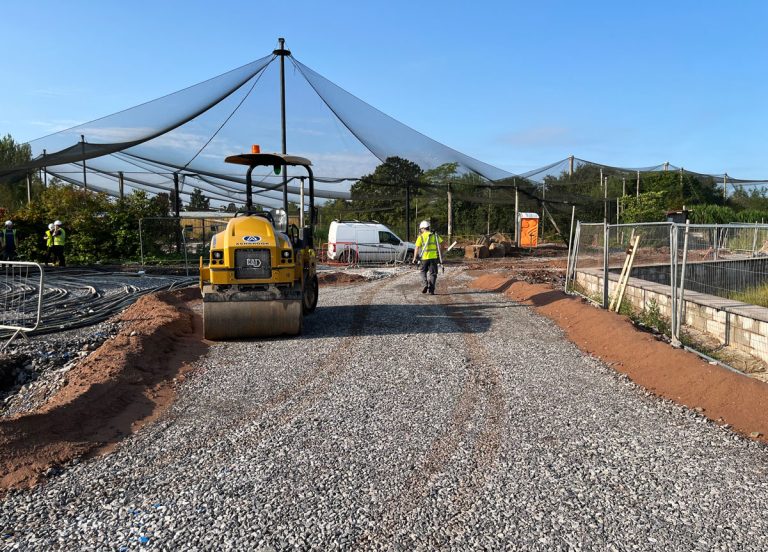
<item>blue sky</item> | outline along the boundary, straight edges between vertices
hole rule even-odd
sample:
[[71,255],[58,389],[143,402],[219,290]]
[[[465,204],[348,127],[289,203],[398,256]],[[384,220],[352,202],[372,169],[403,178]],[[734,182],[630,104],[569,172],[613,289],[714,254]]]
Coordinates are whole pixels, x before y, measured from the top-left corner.
[[297,59],[370,104],[423,133],[462,152],[517,174],[571,156],[611,165],[638,168],[668,162],[699,172],[728,174],[738,178],[768,178],[766,76],[768,72],[768,3],[759,1],[529,2],[303,2],[280,3],[175,1],[8,1],[3,4],[0,31],[7,49],[0,59],[0,132],[23,142],[145,102],[227,71],[270,53],[282,35]]

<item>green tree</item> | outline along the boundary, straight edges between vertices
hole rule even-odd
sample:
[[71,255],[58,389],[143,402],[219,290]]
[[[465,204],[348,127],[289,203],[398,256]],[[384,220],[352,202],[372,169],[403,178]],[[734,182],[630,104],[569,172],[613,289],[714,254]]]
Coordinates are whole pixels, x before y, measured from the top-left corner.
[[209,210],[210,206],[210,199],[205,196],[199,188],[194,188],[193,192],[190,196],[190,200],[188,206],[188,210],[195,211],[205,211]]
[[763,188],[754,188],[748,192],[742,185],[735,189],[732,195],[728,197],[727,204],[737,211],[747,210],[768,211],[768,192]]
[[402,236],[405,236],[405,205],[406,189],[416,190],[422,174],[422,169],[416,164],[408,160],[398,157],[389,157],[370,174],[364,176],[351,187],[351,206],[359,219],[376,220],[388,225]]
[[684,206],[711,204],[722,205],[724,201],[722,193],[714,179],[710,177],[691,174],[685,172],[681,173],[676,171],[659,171],[661,172],[646,173],[641,176],[641,186],[643,191],[665,192],[667,202],[666,207],[671,210],[679,210]]
[[20,242],[21,252],[28,258],[35,258],[43,248],[42,237],[47,224],[57,219],[62,221],[67,235],[67,256],[75,263],[91,263],[104,259],[113,242],[113,229],[107,224],[108,214],[113,207],[106,194],[89,191],[53,180],[34,202],[18,211],[17,216],[21,223],[19,231],[22,235]]
[[665,221],[667,202],[665,196],[666,192],[662,191],[648,192],[642,193],[637,196],[629,195],[622,197],[621,223],[656,222]]
[[[27,175],[20,175],[6,178],[0,185],[0,206],[12,212],[27,202],[27,185],[26,181]],[[31,147],[27,144],[18,144],[9,134],[0,139],[0,168],[7,168],[25,164],[31,160]],[[36,174],[31,174],[32,195],[36,196],[42,188],[42,183]]]

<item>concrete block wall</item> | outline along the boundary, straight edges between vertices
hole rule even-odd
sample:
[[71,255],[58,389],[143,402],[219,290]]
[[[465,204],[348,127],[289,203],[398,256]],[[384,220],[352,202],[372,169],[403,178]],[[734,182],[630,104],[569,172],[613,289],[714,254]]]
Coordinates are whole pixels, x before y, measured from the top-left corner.
[[[724,345],[728,345],[768,362],[768,308],[760,307],[697,292],[686,291],[684,295],[684,325],[708,334]],[[654,300],[661,316],[671,319],[670,286],[630,277],[623,299],[639,312],[646,309]],[[576,285],[588,297],[602,297],[603,287],[603,273],[601,269],[577,269],[575,276]],[[609,296],[614,296],[618,284],[618,274],[609,274]]]

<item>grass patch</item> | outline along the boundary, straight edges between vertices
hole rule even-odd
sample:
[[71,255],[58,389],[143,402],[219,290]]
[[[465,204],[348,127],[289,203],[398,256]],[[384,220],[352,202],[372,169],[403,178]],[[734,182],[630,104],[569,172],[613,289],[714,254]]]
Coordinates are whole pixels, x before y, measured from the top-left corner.
[[730,293],[728,298],[750,304],[766,307],[768,307],[768,283],[741,291]]
[[664,335],[671,335],[671,324],[670,319],[661,314],[661,310],[658,304],[654,299],[650,299],[646,307],[641,311],[634,310],[623,301],[620,309],[620,313],[625,314],[630,317],[633,322],[653,329]]

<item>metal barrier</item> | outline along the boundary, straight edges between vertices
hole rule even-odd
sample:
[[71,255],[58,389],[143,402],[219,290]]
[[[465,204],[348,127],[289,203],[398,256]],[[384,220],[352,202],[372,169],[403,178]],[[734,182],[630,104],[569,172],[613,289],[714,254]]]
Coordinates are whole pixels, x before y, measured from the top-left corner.
[[149,264],[184,264],[189,275],[190,266],[196,269],[199,256],[207,257],[211,237],[226,227],[228,219],[220,213],[211,213],[209,218],[194,217],[182,212],[179,218],[173,217],[146,217],[139,220],[140,259],[142,266]]
[[566,276],[566,292],[579,294],[607,308],[613,296],[620,296],[619,273],[627,256],[630,240],[637,237],[639,241],[628,277],[628,289],[620,308],[639,322],[653,327],[670,337],[673,345],[682,346],[722,363],[748,371],[768,371],[768,224],[703,225],[663,223],[628,224],[620,225],[580,223],[576,225]]
[[409,253],[413,254],[411,250],[406,248],[399,249],[391,244],[347,242],[328,242],[323,244],[318,253],[319,262],[349,266],[381,266],[407,262]]
[[40,264],[29,262],[0,261],[0,269],[3,275],[2,288],[0,292],[0,301],[2,305],[2,314],[0,314],[0,331],[5,330],[13,332],[0,350],[4,350],[19,334],[26,338],[26,333],[37,329],[41,319],[42,302],[44,287],[44,271]]

